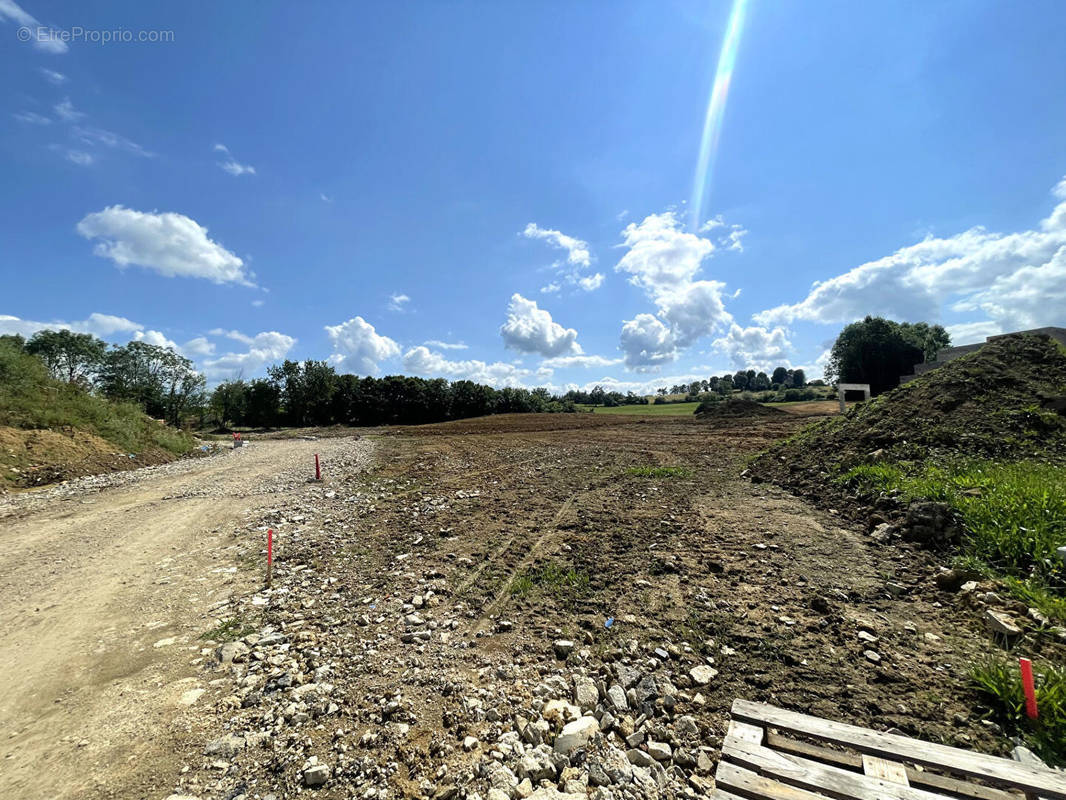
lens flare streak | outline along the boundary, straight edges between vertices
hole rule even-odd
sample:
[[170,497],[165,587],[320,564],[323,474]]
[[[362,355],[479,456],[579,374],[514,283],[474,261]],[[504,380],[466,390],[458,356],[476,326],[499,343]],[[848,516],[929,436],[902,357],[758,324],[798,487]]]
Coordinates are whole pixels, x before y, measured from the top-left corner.
[[698,230],[701,224],[707,192],[711,182],[725,108],[731,83],[748,0],[734,0],[720,54],[704,123],[690,206],[690,226],[693,231]]

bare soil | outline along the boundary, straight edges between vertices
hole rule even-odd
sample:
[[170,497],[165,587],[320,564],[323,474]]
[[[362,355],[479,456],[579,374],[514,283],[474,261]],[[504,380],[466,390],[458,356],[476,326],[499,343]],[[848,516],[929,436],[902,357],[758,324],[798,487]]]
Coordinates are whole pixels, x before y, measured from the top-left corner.
[[0,426],[0,490],[41,486],[82,476],[134,469],[146,466],[167,463],[179,457],[163,448],[150,448],[143,452],[132,454],[119,451],[113,444],[93,434],[69,428],[58,430],[27,430]]
[[123,483],[100,492],[59,487],[9,496],[0,507],[0,670],[0,798],[161,797],[188,755],[202,749],[202,731],[191,722],[188,691],[203,688],[200,634],[213,627],[235,593],[243,596],[253,585],[251,572],[242,568],[235,533],[262,507],[281,502],[312,473],[314,451],[328,456],[333,445],[320,442],[260,442],[213,458],[175,464],[122,476]]
[[[699,724],[699,747],[711,753],[720,744],[732,699],[741,696],[882,730],[892,727],[927,739],[1001,754],[1010,743],[978,719],[976,697],[967,684],[966,666],[994,644],[975,613],[936,588],[934,556],[906,545],[879,546],[829,508],[822,511],[770,484],[753,484],[741,476],[749,459],[810,421],[802,409],[769,417],[711,420],[591,415],[511,415],[389,431],[373,438],[257,442],[240,457],[206,461],[189,474],[70,501],[0,522],[0,669],[6,681],[0,717],[4,745],[0,797],[165,797],[169,791],[205,798],[296,794],[310,755],[332,765],[331,777],[315,796],[347,799],[374,785],[396,797],[446,796],[483,755],[460,746],[468,734],[490,742],[527,701],[525,686],[569,668],[555,658],[552,641],[567,636],[589,652],[580,668],[595,676],[668,647],[660,668],[684,689],[688,668],[712,658],[719,674],[698,704],[687,690],[665,718],[690,714]],[[253,623],[258,632],[281,631],[285,642],[246,663],[220,665],[197,636],[226,617]],[[258,567],[266,524],[278,531],[275,588],[264,592]],[[323,451],[324,483],[270,482]],[[203,746],[223,734],[265,736],[221,762]],[[289,692],[312,681],[331,685],[329,698],[293,713]],[[430,639],[413,639],[405,623],[414,596],[429,598],[420,612],[437,628]],[[372,448],[374,469],[331,468],[359,448]],[[684,467],[666,478],[635,477],[629,467]],[[504,715],[500,724],[470,713],[469,696]],[[390,697],[403,707],[404,727],[385,722]],[[176,705],[190,687],[206,691],[192,707]]]

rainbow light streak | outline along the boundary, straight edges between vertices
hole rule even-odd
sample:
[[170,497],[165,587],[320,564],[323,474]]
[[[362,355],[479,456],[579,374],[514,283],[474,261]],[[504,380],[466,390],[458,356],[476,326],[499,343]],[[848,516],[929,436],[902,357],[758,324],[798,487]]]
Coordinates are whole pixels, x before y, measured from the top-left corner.
[[711,180],[730,85],[735,65],[746,7],[748,0],[734,0],[720,54],[714,81],[706,113],[690,205],[690,227],[694,232],[698,230],[702,220],[707,193]]

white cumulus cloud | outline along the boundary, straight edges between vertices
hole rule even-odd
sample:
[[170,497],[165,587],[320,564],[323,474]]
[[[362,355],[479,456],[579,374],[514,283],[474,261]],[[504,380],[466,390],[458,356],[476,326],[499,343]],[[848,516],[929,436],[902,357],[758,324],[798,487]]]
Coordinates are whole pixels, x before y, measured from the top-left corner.
[[545,359],[541,362],[541,367],[552,368],[582,368],[605,367],[623,363],[623,358],[608,358],[596,355],[574,355],[572,356],[562,356]]
[[144,330],[143,325],[123,317],[93,312],[87,319],[78,321],[65,321],[55,320],[48,322],[22,319],[11,315],[0,315],[0,334],[18,334],[28,338],[38,331],[47,329],[56,330],[65,329],[80,333],[89,333],[102,338],[110,337],[117,333],[134,333]]
[[265,331],[251,337],[243,336],[229,336],[238,341],[246,341],[248,349],[240,352],[229,352],[214,358],[205,359],[202,363],[203,370],[208,380],[213,381],[250,377],[267,365],[284,359],[297,341],[294,337],[275,331]]
[[658,317],[644,313],[623,324],[621,342],[627,367],[639,370],[653,369],[676,358],[680,350],[732,323],[732,316],[725,308],[722,296],[725,284],[718,281],[697,279],[702,263],[715,252],[715,244],[707,238],[685,231],[674,212],[648,215],[643,221],[627,225],[622,234],[626,251],[615,267],[616,271],[628,273],[632,284],[641,288],[656,305]]
[[536,302],[515,293],[511,298],[508,309],[508,319],[500,329],[501,335],[507,347],[523,352],[539,354],[546,357],[560,356],[568,354],[579,355],[582,351],[576,340],[578,335],[576,329],[566,328],[554,321],[547,310],[539,308]]
[[963,324],[989,330],[1007,331],[1062,323],[1062,310],[1066,303],[1066,178],[1051,192],[1058,200],[1050,215],[1030,229],[1012,233],[996,233],[979,226],[948,237],[930,237],[881,258],[860,265],[827,280],[816,282],[806,297],[797,303],[780,305],[754,315],[756,321],[765,325],[802,320],[825,324],[849,322],[871,313],[905,321],[939,321],[945,311],[969,313],[979,317]]
[[652,314],[642,313],[623,324],[620,340],[620,347],[624,354],[624,362],[627,368],[639,372],[648,372],[657,371],[663,365],[674,361],[677,357],[677,347],[670,329]]
[[116,205],[88,215],[77,224],[77,230],[84,238],[99,240],[94,249],[95,255],[111,259],[121,269],[133,264],[152,270],[166,277],[190,277],[206,279],[218,284],[231,283],[254,286],[241,258],[208,237],[206,229],[191,218],[177,213],[142,212]]
[[346,371],[359,375],[377,375],[381,362],[400,355],[400,346],[389,337],[377,333],[375,327],[360,316],[356,316],[338,325],[325,327],[334,351],[329,360],[342,371]]
[[496,387],[528,387],[544,385],[552,378],[552,370],[547,368],[532,370],[504,362],[489,363],[479,360],[450,360],[438,353],[433,352],[424,346],[417,346],[407,351],[402,359],[405,373],[427,377],[442,377],[452,380],[467,380]]
[[726,336],[714,340],[713,347],[727,354],[734,368],[764,370],[780,366],[789,366],[788,354],[791,348],[791,344],[784,329],[780,327],[769,329],[758,326],[744,328],[733,322]]

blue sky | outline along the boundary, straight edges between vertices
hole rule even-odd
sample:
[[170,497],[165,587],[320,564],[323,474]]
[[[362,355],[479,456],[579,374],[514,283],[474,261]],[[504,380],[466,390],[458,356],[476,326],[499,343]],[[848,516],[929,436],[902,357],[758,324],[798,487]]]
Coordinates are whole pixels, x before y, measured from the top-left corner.
[[[325,358],[356,374],[415,374],[525,386],[609,385],[640,390],[744,367],[803,366],[814,376],[840,326],[870,313],[946,324],[959,344],[996,332],[1066,322],[1066,6],[1060,2],[790,3],[745,0],[710,169],[697,176],[705,120],[733,2],[240,3],[161,4],[0,0],[1,90],[0,333],[63,325],[121,342],[134,338],[176,346],[216,380],[255,376],[280,358]],[[702,213],[690,209],[697,181],[705,187]]]

